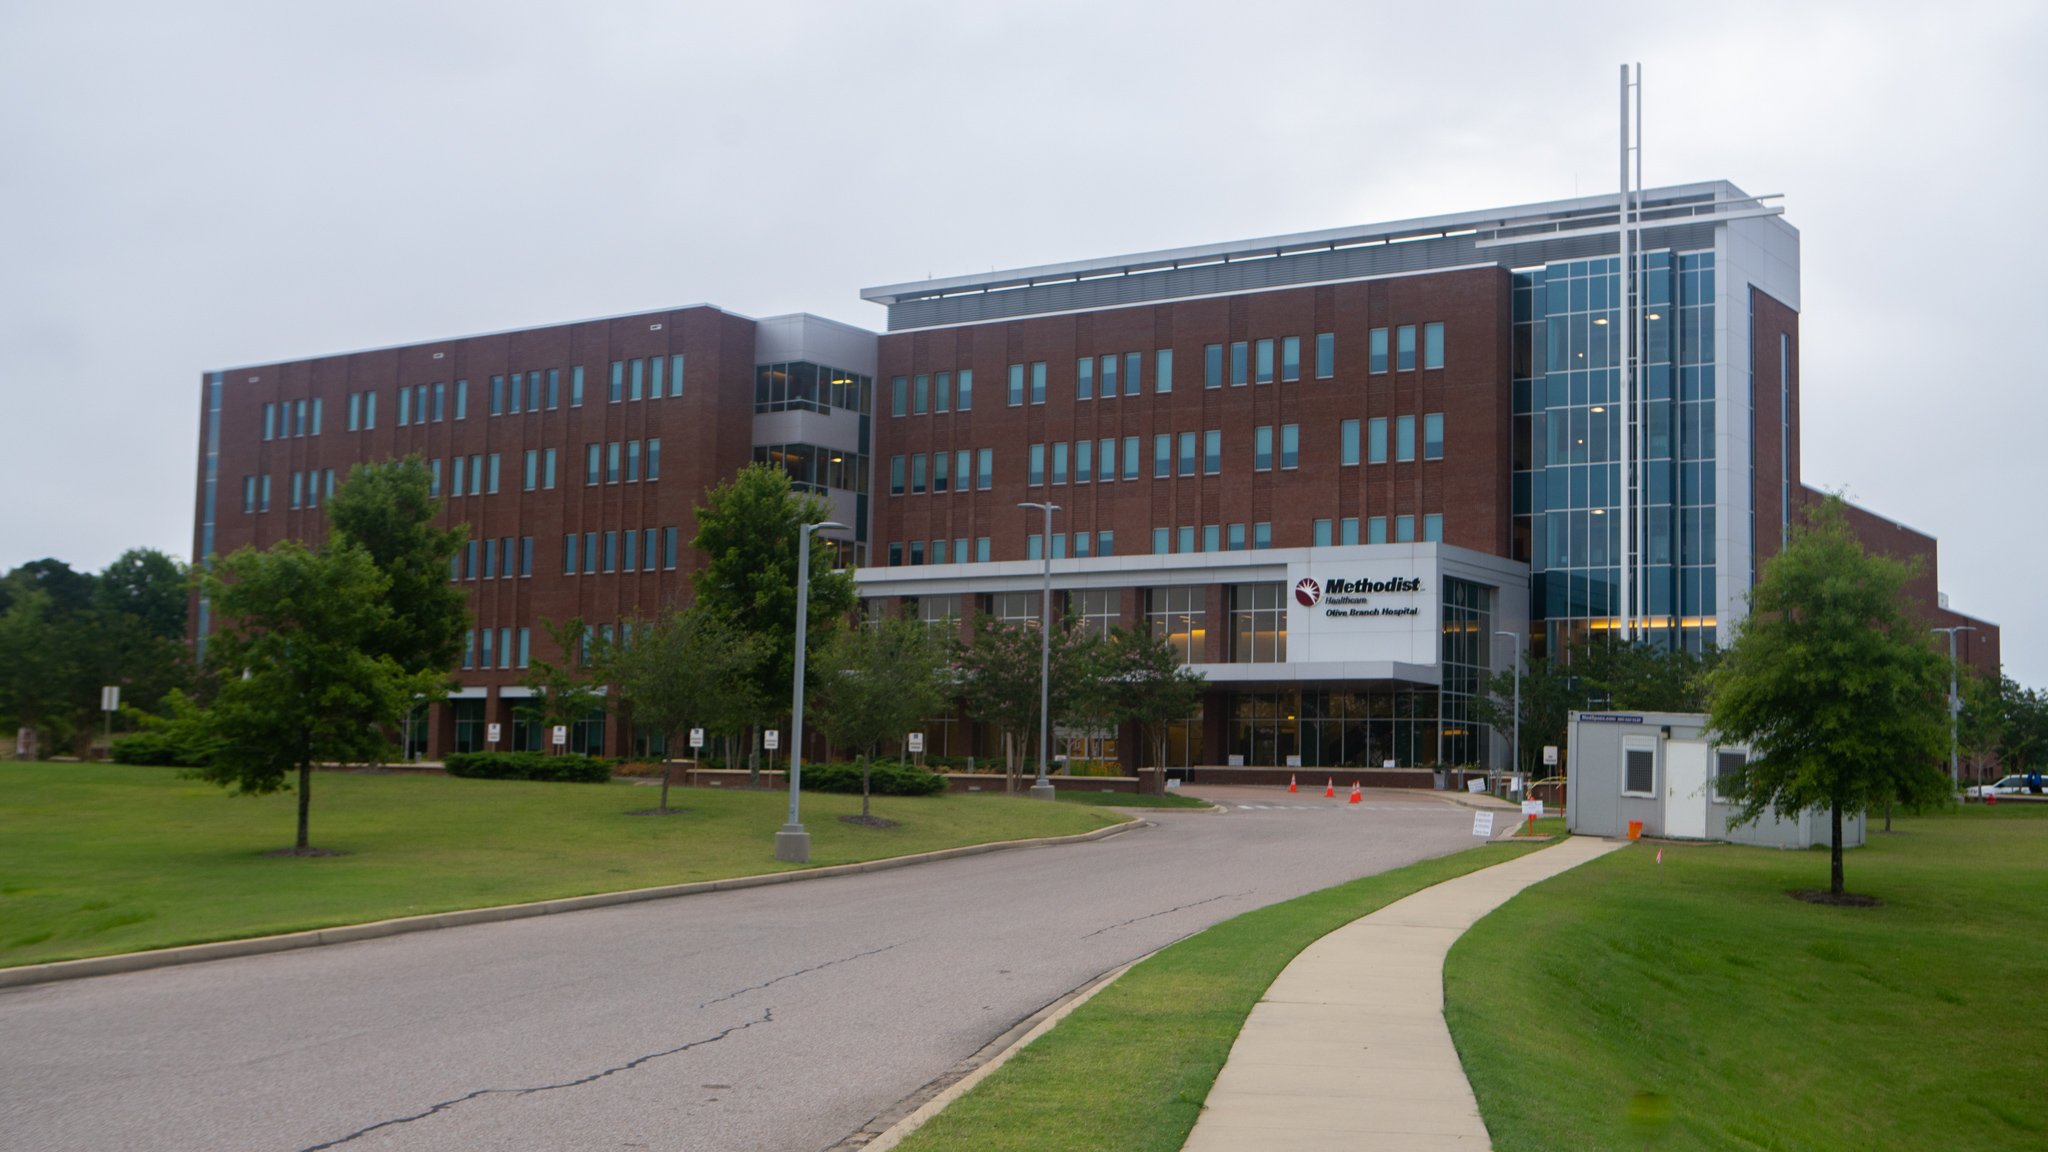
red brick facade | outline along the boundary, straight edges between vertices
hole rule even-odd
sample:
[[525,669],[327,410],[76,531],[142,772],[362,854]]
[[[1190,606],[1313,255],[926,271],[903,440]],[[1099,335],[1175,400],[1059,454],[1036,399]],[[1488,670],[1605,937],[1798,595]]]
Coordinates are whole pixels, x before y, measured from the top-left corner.
[[[1232,525],[1270,523],[1273,547],[1308,546],[1316,519],[1444,515],[1444,542],[1500,555],[1508,553],[1510,476],[1509,273],[1485,268],[890,334],[881,337],[875,445],[878,496],[870,535],[876,564],[885,563],[890,542],[991,538],[990,560],[1024,559],[1027,536],[1042,531],[1041,514],[1016,508],[1020,501],[1049,499],[1062,506],[1055,532],[1113,532],[1117,554],[1150,553],[1153,527]],[[1444,459],[1341,466],[1339,460],[1340,421],[1430,414],[1445,415]],[[1142,465],[1137,480],[1027,486],[1028,445],[1137,437]],[[890,458],[964,449],[994,449],[993,488],[886,497]],[[972,411],[891,416],[887,401],[892,378],[965,370],[975,374]],[[1444,323],[1444,367],[1368,372],[1368,330]],[[1302,339],[1301,379],[1232,387],[1228,345],[1291,336]],[[1221,472],[1165,479],[1153,478],[1153,437],[1204,432],[1222,433]],[[1142,353],[1143,377],[1139,395],[1077,400],[1077,358]],[[1253,469],[1255,427],[1281,425],[1300,426],[1299,467]],[[1009,365],[1047,364],[1046,402],[1013,407],[1008,404]],[[1225,384],[1205,388],[1205,346],[1225,345]],[[1334,375],[1316,379],[1316,334],[1335,333]],[[1172,391],[1156,393],[1156,350],[1173,350]]]

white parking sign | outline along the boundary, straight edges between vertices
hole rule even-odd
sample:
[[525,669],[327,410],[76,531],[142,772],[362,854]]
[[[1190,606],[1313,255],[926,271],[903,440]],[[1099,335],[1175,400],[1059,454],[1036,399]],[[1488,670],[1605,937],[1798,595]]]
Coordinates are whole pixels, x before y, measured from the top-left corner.
[[568,726],[558,725],[552,728],[552,744],[556,747],[565,747],[568,741]]
[[764,739],[764,748],[769,751],[779,750],[780,738],[779,730],[767,730],[763,733]]

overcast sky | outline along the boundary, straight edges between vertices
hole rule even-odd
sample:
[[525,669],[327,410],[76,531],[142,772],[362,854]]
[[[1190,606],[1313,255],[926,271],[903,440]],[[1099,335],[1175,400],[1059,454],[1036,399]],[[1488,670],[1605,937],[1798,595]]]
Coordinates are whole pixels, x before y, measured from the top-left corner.
[[190,557],[202,371],[704,301],[756,316],[806,310],[879,329],[885,317],[857,295],[873,284],[1607,192],[1615,187],[1617,64],[1645,65],[1645,175],[1651,186],[1720,177],[1782,201],[1803,236],[1804,478],[1942,539],[1940,583],[1958,609],[2002,624],[2008,673],[2048,686],[2048,612],[2038,587],[2048,566],[2048,396],[2037,334],[2048,315],[2048,232],[2036,217],[2048,176],[2048,4],[1657,5],[1389,3],[582,3],[107,4],[0,0],[0,570],[46,555],[94,570],[135,544]]

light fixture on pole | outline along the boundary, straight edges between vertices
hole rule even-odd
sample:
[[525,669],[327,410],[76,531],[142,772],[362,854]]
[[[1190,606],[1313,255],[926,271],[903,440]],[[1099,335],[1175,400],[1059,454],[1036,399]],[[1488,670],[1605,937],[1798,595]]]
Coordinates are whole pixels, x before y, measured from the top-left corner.
[[800,535],[795,638],[791,739],[789,754],[789,807],[787,823],[775,835],[775,857],[785,862],[808,863],[811,837],[800,821],[801,756],[803,733],[803,709],[805,677],[810,545],[812,533],[824,529],[847,530],[848,526],[837,522],[828,521],[803,525]]
[[1522,637],[1520,633],[1504,630],[1494,630],[1494,636],[1506,636],[1515,642],[1515,680],[1513,714],[1513,731],[1511,764],[1514,772],[1520,773],[1521,767],[1519,752],[1520,688],[1522,672]]
[[1041,551],[1043,559],[1043,595],[1040,625],[1042,637],[1041,670],[1041,709],[1040,768],[1037,780],[1030,790],[1030,796],[1035,799],[1052,800],[1056,793],[1049,779],[1049,682],[1051,629],[1050,595],[1051,528],[1052,513],[1060,507],[1051,503],[1021,502],[1018,508],[1043,510],[1045,530],[1041,538]]
[[1958,725],[1961,703],[1958,695],[1956,633],[1960,631],[1976,631],[1973,626],[1932,627],[1931,632],[1946,634],[1948,638],[1951,669],[1949,688],[1949,709],[1951,721],[1951,750],[1950,759],[1952,787],[1960,790],[1958,744]]

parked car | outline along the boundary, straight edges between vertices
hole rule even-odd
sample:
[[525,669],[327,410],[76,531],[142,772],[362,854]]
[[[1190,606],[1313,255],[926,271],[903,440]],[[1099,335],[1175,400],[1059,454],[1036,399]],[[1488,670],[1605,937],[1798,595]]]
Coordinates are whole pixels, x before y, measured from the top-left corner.
[[[1999,797],[2034,793],[2034,789],[2030,788],[2028,775],[2017,774],[2006,776],[1991,784],[1981,786],[1971,786],[1965,791],[1968,798],[1977,799],[1987,795]],[[2041,793],[2048,794],[2048,778],[2044,778]]]

